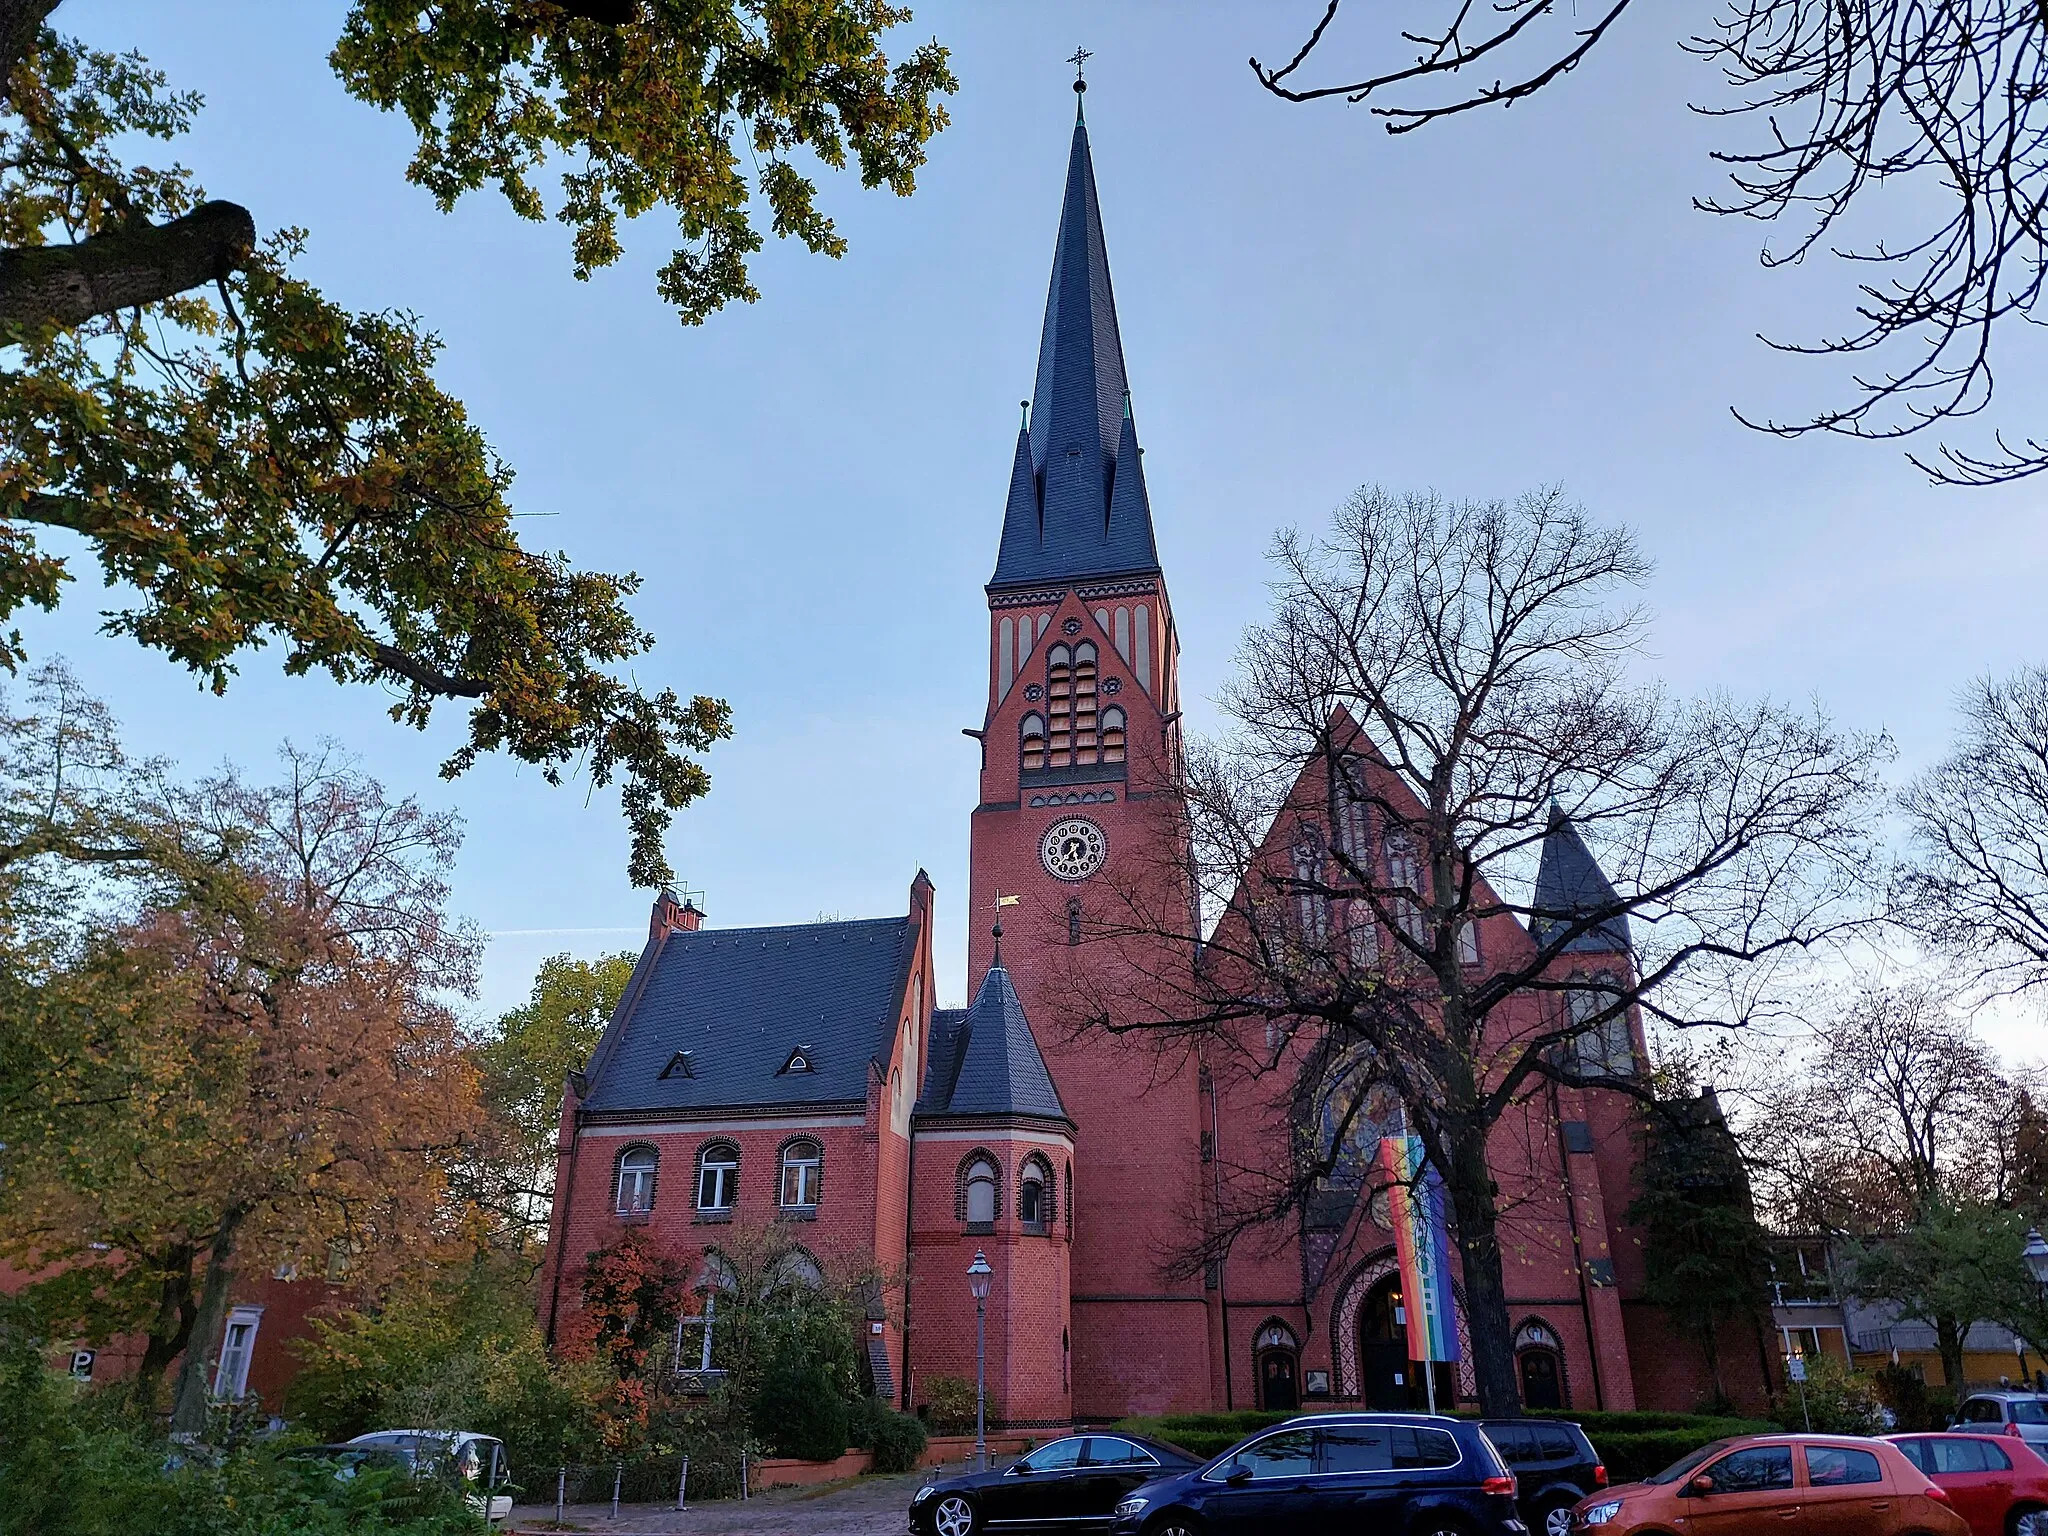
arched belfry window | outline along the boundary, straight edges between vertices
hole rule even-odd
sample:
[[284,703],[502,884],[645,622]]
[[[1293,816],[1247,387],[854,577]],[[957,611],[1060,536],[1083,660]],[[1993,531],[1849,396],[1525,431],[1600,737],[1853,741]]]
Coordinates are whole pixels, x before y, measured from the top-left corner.
[[1082,765],[1094,765],[1098,760],[1098,656],[1095,644],[1083,641],[1074,647],[1073,717],[1074,721],[1075,763]]
[[1072,649],[1064,644],[1056,644],[1049,650],[1047,663],[1048,743],[1048,766],[1062,768],[1071,766],[1073,761],[1074,691],[1074,659]]
[[627,1148],[618,1157],[615,1184],[615,1208],[621,1216],[644,1216],[653,1209],[658,1172],[658,1153],[653,1147],[641,1145]]
[[1126,761],[1126,713],[1121,707],[1112,706],[1102,712],[1100,728],[1101,761],[1107,764],[1120,764]]
[[1020,725],[1021,767],[1027,771],[1045,768],[1047,749],[1046,722],[1043,716],[1033,712],[1025,714]]

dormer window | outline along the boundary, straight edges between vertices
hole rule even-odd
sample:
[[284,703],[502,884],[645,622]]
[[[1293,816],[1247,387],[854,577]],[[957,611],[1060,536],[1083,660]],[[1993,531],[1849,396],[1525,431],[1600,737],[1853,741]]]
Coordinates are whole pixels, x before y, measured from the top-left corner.
[[660,1080],[675,1078],[694,1078],[695,1074],[691,1062],[691,1053],[687,1051],[676,1051],[658,1075]]
[[814,1068],[812,1049],[809,1045],[800,1044],[793,1050],[778,1075],[813,1072]]

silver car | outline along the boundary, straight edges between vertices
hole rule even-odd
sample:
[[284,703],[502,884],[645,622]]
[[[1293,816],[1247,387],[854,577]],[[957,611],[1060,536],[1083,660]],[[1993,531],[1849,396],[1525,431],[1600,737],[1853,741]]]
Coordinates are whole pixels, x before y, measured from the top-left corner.
[[2009,1435],[2038,1450],[2048,1449],[2048,1395],[2019,1391],[1973,1393],[1959,1405],[1951,1430],[1956,1431]]
[[416,1474],[447,1471],[466,1486],[465,1497],[473,1510],[495,1525],[509,1516],[513,1503],[509,1490],[511,1476],[503,1444],[498,1439],[470,1432],[426,1430],[387,1430],[360,1435],[347,1442],[348,1446],[390,1452],[402,1456]]

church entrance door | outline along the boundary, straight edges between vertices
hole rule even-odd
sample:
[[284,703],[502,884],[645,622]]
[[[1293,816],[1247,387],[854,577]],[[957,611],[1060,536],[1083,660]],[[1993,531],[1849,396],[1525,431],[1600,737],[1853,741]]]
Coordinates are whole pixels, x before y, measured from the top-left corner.
[[1563,1405],[1559,1365],[1557,1355],[1547,1348],[1529,1347],[1522,1351],[1519,1358],[1524,1407],[1530,1409],[1561,1409]]
[[[1412,1411],[1426,1408],[1430,1399],[1424,1371],[1430,1367],[1410,1359],[1409,1338],[1398,1273],[1381,1279],[1367,1294],[1359,1310],[1357,1324],[1361,1395],[1369,1408],[1385,1411]],[[1435,1365],[1435,1402],[1438,1412],[1450,1412],[1456,1403],[1457,1367],[1441,1361]]]
[[1259,1358],[1259,1374],[1261,1405],[1264,1409],[1291,1411],[1299,1406],[1296,1372],[1296,1357],[1292,1351],[1283,1349],[1268,1349]]

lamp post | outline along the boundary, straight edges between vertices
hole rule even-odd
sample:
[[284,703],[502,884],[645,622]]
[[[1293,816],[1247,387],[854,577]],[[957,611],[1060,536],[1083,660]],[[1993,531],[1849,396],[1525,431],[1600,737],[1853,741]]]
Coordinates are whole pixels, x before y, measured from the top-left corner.
[[967,1272],[970,1291],[976,1303],[977,1313],[977,1365],[976,1438],[975,1453],[977,1470],[987,1470],[988,1458],[985,1430],[985,1322],[986,1304],[993,1272],[982,1251],[977,1250]]

